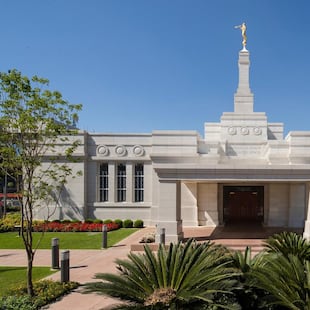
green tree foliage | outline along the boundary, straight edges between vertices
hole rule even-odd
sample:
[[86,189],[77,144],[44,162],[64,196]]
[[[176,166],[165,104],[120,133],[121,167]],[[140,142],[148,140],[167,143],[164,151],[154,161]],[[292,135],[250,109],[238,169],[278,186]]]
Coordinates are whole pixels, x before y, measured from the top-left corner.
[[6,73],[0,73],[0,90],[1,94],[0,115],[0,149],[1,159],[0,164],[3,170],[7,171],[22,170],[20,183],[22,198],[22,236],[27,254],[28,262],[28,294],[33,296],[32,271],[32,265],[35,253],[32,237],[32,231],[33,217],[35,208],[43,207],[47,203],[55,200],[66,182],[68,177],[73,175],[69,163],[73,158],[74,152],[80,142],[74,138],[77,131],[73,129],[78,118],[77,113],[81,109],[81,105],[69,104],[58,91],[48,91],[48,80],[35,76],[31,78],[24,76],[15,69]]
[[[203,304],[206,310],[209,305],[216,307],[216,297],[218,293],[229,295],[232,289],[236,283],[235,279],[236,275],[228,265],[232,262],[228,258],[228,250],[210,243],[197,244],[192,239],[185,243],[171,244],[168,249],[160,245],[157,254],[153,253],[147,245],[143,254],[138,254],[130,253],[127,260],[116,260],[120,274],[97,274],[96,278],[104,281],[101,282],[91,283],[86,284],[86,292],[96,292],[131,302],[129,306],[122,306],[118,309],[204,309]],[[231,305],[226,307],[233,310],[235,308]],[[226,308],[225,305],[221,305],[221,308]]]

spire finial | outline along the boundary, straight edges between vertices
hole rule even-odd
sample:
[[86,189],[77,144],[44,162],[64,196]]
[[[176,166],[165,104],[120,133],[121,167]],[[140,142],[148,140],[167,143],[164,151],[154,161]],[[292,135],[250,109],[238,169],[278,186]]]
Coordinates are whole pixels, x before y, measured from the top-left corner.
[[235,28],[237,28],[241,29],[241,32],[243,40],[242,43],[244,52],[245,51],[247,51],[246,46],[247,40],[246,31],[246,27],[247,29],[245,22],[244,22],[240,25],[235,26]]

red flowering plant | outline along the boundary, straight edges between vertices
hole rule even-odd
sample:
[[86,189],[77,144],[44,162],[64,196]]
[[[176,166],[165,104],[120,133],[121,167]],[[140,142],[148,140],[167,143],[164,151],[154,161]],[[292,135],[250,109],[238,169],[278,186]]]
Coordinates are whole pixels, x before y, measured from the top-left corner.
[[107,228],[107,231],[110,231],[119,229],[119,224],[113,222],[107,224],[97,223],[75,222],[67,222],[63,223],[55,221],[53,222],[46,222],[36,223],[33,227],[33,231],[36,232],[91,232],[101,232],[104,224]]

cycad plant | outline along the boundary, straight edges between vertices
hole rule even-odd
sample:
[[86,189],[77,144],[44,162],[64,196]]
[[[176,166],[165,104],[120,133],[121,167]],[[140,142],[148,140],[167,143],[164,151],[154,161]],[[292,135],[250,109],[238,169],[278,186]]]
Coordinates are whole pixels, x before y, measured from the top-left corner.
[[247,283],[250,287],[254,287],[267,293],[260,299],[269,307],[275,307],[275,309],[306,309],[310,309],[310,260],[310,243],[300,235],[293,232],[281,232],[283,233],[273,235],[265,241],[265,246],[266,250],[262,260],[251,269],[247,276]]
[[244,251],[232,251],[232,260],[233,267],[237,269],[240,274],[238,278],[240,284],[235,288],[234,292],[240,305],[242,309],[270,309],[264,300],[264,297],[270,293],[262,289],[256,287],[252,285],[249,279],[251,279],[251,273],[264,262],[264,258],[267,253],[263,251],[253,257],[252,258],[252,253],[251,248],[247,246]]
[[[234,279],[236,275],[229,266],[231,262],[228,251],[223,247],[215,245],[209,242],[199,244],[192,240],[190,240],[185,243],[171,244],[167,249],[161,244],[156,254],[146,245],[142,254],[129,253],[127,260],[116,260],[120,274],[97,274],[96,278],[102,280],[101,282],[86,284],[86,292],[95,292],[108,295],[129,302],[129,305],[117,307],[120,309],[205,309],[210,305],[217,306],[214,300],[217,294],[229,294],[233,288],[235,283]],[[225,306],[218,305],[222,310]],[[227,307],[232,310],[232,305]]]
[[252,285],[269,293],[269,295],[264,297],[268,305],[274,305],[282,307],[281,309],[285,309],[300,310],[298,309],[310,310],[310,262],[306,260],[301,260],[298,256],[291,254],[285,256],[281,253],[269,253],[264,258],[264,262],[253,270],[251,271]]
[[298,257],[303,260],[303,259],[310,260],[310,242],[304,238],[300,235],[293,232],[281,232],[283,233],[276,234],[267,239],[265,243],[265,246],[268,252],[273,253],[281,253],[287,257],[290,253]]

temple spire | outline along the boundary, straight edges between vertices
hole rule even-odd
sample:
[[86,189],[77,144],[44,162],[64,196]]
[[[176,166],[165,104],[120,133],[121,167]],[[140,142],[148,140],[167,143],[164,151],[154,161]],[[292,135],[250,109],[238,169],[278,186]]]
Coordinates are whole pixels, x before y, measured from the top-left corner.
[[247,113],[253,113],[254,97],[251,91],[249,83],[249,74],[250,60],[249,58],[250,54],[246,47],[247,40],[246,31],[246,27],[245,23],[241,23],[243,25],[235,26],[235,28],[240,28],[243,40],[242,42],[243,48],[239,53],[238,67],[239,69],[239,82],[237,90],[234,97],[234,112],[242,114]]

